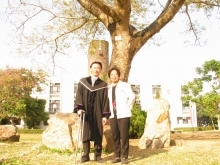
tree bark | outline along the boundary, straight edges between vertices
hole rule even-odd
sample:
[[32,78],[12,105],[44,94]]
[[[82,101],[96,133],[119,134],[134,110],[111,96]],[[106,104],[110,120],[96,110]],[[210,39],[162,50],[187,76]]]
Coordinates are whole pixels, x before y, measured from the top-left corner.
[[213,117],[211,117],[212,124],[213,128],[214,131],[215,129],[215,125],[213,119]]

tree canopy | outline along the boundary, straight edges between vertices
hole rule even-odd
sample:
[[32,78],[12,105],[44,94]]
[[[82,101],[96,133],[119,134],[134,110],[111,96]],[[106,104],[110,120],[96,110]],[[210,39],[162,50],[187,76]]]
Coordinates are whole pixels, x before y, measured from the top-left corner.
[[[212,121],[213,127],[214,128],[215,128],[213,120],[215,118],[220,118],[220,61],[212,60],[209,61],[207,61],[200,67],[196,67],[196,72],[200,77],[196,78],[191,82],[190,83],[189,81],[187,85],[182,86],[182,90],[184,94],[181,98],[183,102],[187,104],[188,101],[192,101],[196,103],[197,105],[197,114],[200,116],[204,115],[210,117]],[[205,91],[204,86],[209,87],[209,88],[210,89]]]
[[25,99],[26,107],[26,114],[24,118],[25,123],[27,124],[28,128],[37,128],[35,127],[39,126],[40,122],[44,122],[44,123],[49,119],[49,115],[47,111],[46,113],[45,110],[46,100],[42,99],[28,98]]
[[27,105],[26,103],[28,99],[31,99],[31,94],[35,92],[40,92],[44,90],[43,86],[41,85],[46,83],[46,75],[42,70],[38,70],[37,72],[23,68],[16,69],[7,67],[6,69],[0,69],[0,119],[7,118],[17,117],[20,118],[24,118],[26,117]]
[[[78,43],[85,46],[92,40],[110,38],[112,46],[112,52],[109,67],[116,65],[121,71],[121,81],[127,81],[133,58],[137,53],[145,44],[154,39],[157,33],[172,20],[177,13],[184,14],[186,18],[186,33],[191,31],[195,38],[195,44],[200,44],[200,40],[199,33],[206,28],[191,16],[193,12],[204,11],[206,18],[208,18],[215,12],[214,8],[220,6],[220,2],[209,0],[205,1],[201,0],[168,0],[166,1],[124,0],[53,0],[49,1],[37,0],[8,0],[7,8],[5,13],[7,18],[16,28],[15,41],[19,44],[15,47],[23,56],[25,52],[28,56],[37,54],[50,55],[49,59],[56,67],[55,60],[58,54],[68,54],[67,51],[72,45]],[[39,20],[34,22],[33,20]]]

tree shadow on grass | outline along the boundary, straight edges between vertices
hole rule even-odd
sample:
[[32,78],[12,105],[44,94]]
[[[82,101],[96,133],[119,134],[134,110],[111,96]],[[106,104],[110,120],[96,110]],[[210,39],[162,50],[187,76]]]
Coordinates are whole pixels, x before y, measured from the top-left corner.
[[[129,149],[129,156],[128,161],[130,165],[131,162],[131,164],[135,163],[136,164],[145,163],[143,162],[144,160],[142,159],[146,159],[146,158],[151,156],[152,155],[158,154],[161,153],[166,152],[169,150],[167,149],[162,148],[158,149],[138,149],[140,148],[136,145],[130,144]],[[104,161],[108,162],[114,159],[115,158],[114,153],[110,153],[106,155],[105,155],[103,159]],[[117,162],[116,164],[118,164]],[[121,164],[120,162],[119,164]],[[140,163],[139,162],[140,160]]]
[[139,149],[139,147],[137,146],[130,146],[130,151],[131,151],[129,155],[129,162],[133,162],[140,161],[146,158],[151,156],[152,155],[158,154],[160,153],[167,152],[167,150],[162,148],[158,149]]

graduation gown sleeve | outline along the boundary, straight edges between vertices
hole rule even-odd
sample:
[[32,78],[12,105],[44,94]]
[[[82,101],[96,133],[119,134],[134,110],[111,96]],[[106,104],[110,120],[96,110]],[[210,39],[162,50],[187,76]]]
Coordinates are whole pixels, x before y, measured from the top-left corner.
[[83,85],[80,83],[78,83],[78,88],[76,93],[76,97],[74,109],[74,113],[77,113],[78,110],[85,110],[85,105],[83,105]]

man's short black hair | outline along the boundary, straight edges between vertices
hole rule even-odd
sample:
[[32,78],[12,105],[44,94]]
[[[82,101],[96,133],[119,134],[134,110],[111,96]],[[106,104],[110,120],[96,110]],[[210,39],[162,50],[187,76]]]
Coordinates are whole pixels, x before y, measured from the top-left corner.
[[108,76],[110,79],[110,75],[113,70],[115,70],[120,78],[120,70],[116,67],[115,66],[111,68],[108,72]]
[[102,70],[102,63],[98,61],[95,61],[91,63],[90,68],[92,68],[92,65],[95,64],[99,64]]

